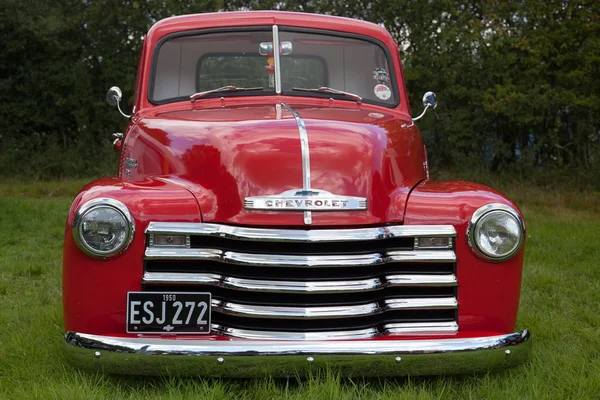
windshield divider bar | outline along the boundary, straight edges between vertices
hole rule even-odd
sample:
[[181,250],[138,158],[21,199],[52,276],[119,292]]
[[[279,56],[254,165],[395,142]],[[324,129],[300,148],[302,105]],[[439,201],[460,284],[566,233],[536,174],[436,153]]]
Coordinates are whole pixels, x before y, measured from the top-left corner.
[[273,25],[272,29],[273,31],[273,55],[274,59],[275,79],[275,91],[277,95],[281,94],[281,80],[280,57],[280,46],[278,29],[278,25]]

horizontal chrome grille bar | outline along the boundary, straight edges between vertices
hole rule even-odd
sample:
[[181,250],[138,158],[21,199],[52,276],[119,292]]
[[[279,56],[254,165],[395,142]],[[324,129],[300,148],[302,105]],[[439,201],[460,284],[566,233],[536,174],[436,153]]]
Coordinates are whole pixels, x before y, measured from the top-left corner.
[[206,223],[197,223],[151,222],[146,229],[146,233],[165,234],[177,234],[210,236],[238,240],[264,241],[275,242],[346,242],[408,237],[456,237],[456,231],[452,225],[404,225],[351,229],[317,229],[309,230],[252,228]]
[[417,274],[395,275],[386,276],[384,280],[377,278],[331,281],[295,281],[261,280],[222,276],[217,274],[203,273],[159,272],[145,272],[142,282],[145,285],[185,285],[222,287],[228,289],[257,292],[290,293],[338,293],[359,292],[380,290],[389,287],[438,287],[457,286],[457,281],[454,274],[436,275],[423,275]]
[[456,262],[456,256],[453,250],[425,250],[403,251],[390,251],[384,254],[379,253],[338,255],[321,255],[315,256],[301,255],[256,254],[225,251],[214,249],[199,249],[175,248],[171,249],[159,248],[146,248],[145,255],[145,260],[194,260],[213,261],[239,265],[293,267],[357,267],[381,264],[393,262],[423,262],[452,263]]
[[253,330],[234,328],[216,324],[211,325],[212,332],[219,335],[237,338],[264,340],[340,340],[367,339],[379,336],[393,335],[430,334],[435,334],[454,333],[458,331],[458,326],[455,322],[451,321],[443,322],[394,323],[384,324],[381,331],[374,327],[352,330],[313,332],[297,332],[285,331]]
[[389,323],[384,325],[384,334],[413,334],[417,333],[420,334],[429,333],[433,334],[444,333],[453,333],[458,331],[458,324],[454,321],[447,322],[429,322],[407,323]]
[[394,310],[430,310],[455,309],[459,306],[455,297],[442,297],[438,298],[419,298],[387,299],[381,302],[381,306],[376,302],[356,305],[304,307],[274,306],[239,304],[218,299],[212,299],[212,312],[219,312],[228,315],[254,318],[277,319],[325,319],[352,318],[375,315]]

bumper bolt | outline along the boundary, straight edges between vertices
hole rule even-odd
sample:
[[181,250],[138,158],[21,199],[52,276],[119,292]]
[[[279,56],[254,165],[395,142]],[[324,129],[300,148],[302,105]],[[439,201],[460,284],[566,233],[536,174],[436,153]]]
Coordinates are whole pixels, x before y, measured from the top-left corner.
[[399,357],[395,357],[395,361],[398,363],[402,361],[402,358],[398,356]]
[[216,361],[218,362],[216,363],[223,364],[224,362],[224,358],[220,357],[218,357]]
[[96,351],[94,354],[95,358],[100,358],[101,354],[99,351]]
[[310,363],[314,362],[314,358],[309,356],[308,358],[307,356],[307,361]]

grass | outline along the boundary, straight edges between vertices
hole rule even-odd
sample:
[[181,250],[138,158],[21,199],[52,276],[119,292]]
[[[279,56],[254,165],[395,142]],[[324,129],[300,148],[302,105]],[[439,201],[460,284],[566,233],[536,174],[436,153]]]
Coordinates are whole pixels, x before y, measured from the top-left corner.
[[12,181],[0,183],[0,223],[2,234],[0,240],[0,399],[170,399],[191,398],[214,399],[350,399],[447,399],[528,398],[571,399],[600,398],[600,237],[600,195],[596,193],[550,193],[538,188],[510,183],[501,189],[515,199],[525,214],[528,224],[528,239],[518,329],[529,327],[534,335],[534,353],[532,363],[509,370],[480,375],[439,377],[384,379],[341,379],[334,374],[303,379],[278,380],[270,379],[245,380],[123,377],[86,373],[73,369],[64,362],[61,350],[62,339],[61,280],[61,251],[66,214],[72,197],[86,181],[36,182],[25,183]]

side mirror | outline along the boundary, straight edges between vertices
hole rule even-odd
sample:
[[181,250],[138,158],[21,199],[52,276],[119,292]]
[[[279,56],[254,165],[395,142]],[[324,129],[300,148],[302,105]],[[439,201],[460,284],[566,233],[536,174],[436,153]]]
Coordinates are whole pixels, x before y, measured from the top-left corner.
[[118,110],[123,116],[127,118],[131,118],[131,115],[128,115],[123,112],[120,107],[120,102],[122,98],[122,92],[120,88],[116,86],[113,86],[107,91],[106,98],[107,103],[112,106],[117,106]]
[[416,121],[422,118],[425,114],[429,108],[435,109],[437,106],[437,101],[436,96],[434,92],[429,91],[424,94],[423,99],[423,106],[425,107],[422,113],[417,117],[413,118],[413,121]]

